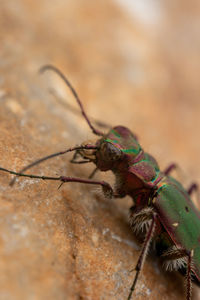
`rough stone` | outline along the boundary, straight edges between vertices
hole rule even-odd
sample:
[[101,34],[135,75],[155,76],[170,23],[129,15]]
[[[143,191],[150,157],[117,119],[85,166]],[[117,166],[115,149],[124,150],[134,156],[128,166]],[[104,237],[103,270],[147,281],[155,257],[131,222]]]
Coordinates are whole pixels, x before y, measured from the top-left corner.
[[[47,73],[42,76],[38,74],[38,69],[45,64],[50,63],[56,66],[69,77],[81,98],[88,114],[99,120],[115,125],[124,124],[135,132],[145,149],[156,157],[162,168],[171,162],[178,162],[181,170],[179,178],[186,185],[191,181],[200,181],[200,147],[199,138],[200,120],[199,49],[200,45],[199,24],[200,8],[196,1],[183,1],[174,0],[160,2],[159,7],[153,7],[157,15],[151,19],[148,13],[143,15],[139,14],[136,7],[129,11],[118,1],[100,0],[58,1],[11,0],[1,1],[0,20],[0,118],[1,124],[0,147],[0,166],[11,169],[18,170],[35,159],[80,143],[90,138],[94,138],[81,116],[57,101],[52,92],[62,98],[76,109],[76,103],[60,79],[54,74]],[[134,274],[131,270],[136,264],[141,244],[131,231],[128,222],[128,209],[131,205],[130,199],[110,200],[104,199],[100,189],[80,184],[65,184],[58,190],[58,183],[29,179],[19,179],[12,189],[8,184],[12,176],[0,173],[0,186],[0,300],[39,299],[75,300],[126,299]],[[178,274],[165,273],[154,254],[150,254],[146,262],[138,283],[134,299],[183,299],[184,289],[184,279]],[[67,175],[87,177],[92,170],[92,166],[74,166],[69,163],[71,154],[48,161],[32,169],[32,173],[52,176]],[[96,177],[112,182],[113,178],[110,174],[98,173]]]

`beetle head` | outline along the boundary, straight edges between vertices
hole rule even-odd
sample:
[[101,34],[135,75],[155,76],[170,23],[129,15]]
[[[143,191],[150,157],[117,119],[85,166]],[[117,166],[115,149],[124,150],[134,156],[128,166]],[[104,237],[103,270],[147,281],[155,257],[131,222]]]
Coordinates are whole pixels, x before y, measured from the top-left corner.
[[117,162],[121,161],[121,160],[124,155],[122,151],[113,143],[109,141],[109,143],[106,139],[102,138],[95,143],[94,141],[88,141],[81,144],[82,147],[86,146],[95,145],[96,143],[97,149],[84,149],[78,150],[76,151],[74,156],[72,162],[78,162],[78,157],[80,157],[86,162],[91,162],[95,163],[98,169],[102,171],[105,171],[113,169]]
[[116,165],[117,163],[121,161],[124,155],[122,151],[113,143],[109,141],[109,143],[106,139],[102,139],[99,143],[99,148],[97,152],[96,153],[96,162],[97,168],[101,170],[101,171],[105,171],[113,169]]

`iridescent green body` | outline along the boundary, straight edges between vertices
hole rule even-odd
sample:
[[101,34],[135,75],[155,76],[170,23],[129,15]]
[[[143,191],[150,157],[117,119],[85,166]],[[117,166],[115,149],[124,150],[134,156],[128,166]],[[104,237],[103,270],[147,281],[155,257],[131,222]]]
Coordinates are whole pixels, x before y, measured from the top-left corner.
[[96,143],[103,146],[108,154],[108,149],[112,148],[113,154],[115,157],[115,149],[119,149],[123,154],[120,160],[114,159],[112,163],[107,163],[100,151],[96,155],[96,164],[99,169],[105,171],[110,170],[116,175],[116,191],[117,197],[124,197],[126,194],[132,197],[135,205],[134,212],[142,210],[146,207],[151,207],[157,214],[159,219],[160,225],[157,230],[157,235],[162,237],[163,232],[168,235],[168,242],[169,246],[175,245],[178,249],[182,249],[187,253],[193,252],[193,265],[192,270],[198,280],[200,280],[200,214],[194,205],[189,195],[182,185],[172,177],[164,174],[160,169],[155,159],[149,154],[143,151],[135,136],[130,130],[122,126],[118,126],[110,130],[111,131]]
[[198,280],[200,280],[200,214],[194,205],[190,197],[187,192],[180,183],[170,176],[168,176],[163,178],[163,180],[159,182],[158,186],[157,195],[153,204],[158,214],[159,219],[175,245],[179,248],[185,249],[189,254],[193,249],[193,267],[192,269]]

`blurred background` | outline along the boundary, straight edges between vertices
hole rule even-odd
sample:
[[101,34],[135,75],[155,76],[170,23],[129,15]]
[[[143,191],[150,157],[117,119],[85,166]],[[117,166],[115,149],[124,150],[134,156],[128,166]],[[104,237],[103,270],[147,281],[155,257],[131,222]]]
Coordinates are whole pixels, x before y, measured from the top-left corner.
[[[105,0],[59,0],[55,1],[13,0],[6,1],[0,0],[0,116],[1,124],[0,147],[0,165],[14,170],[18,170],[35,159],[80,143],[94,137],[82,117],[64,105],[63,101],[78,109],[77,105],[62,81],[54,74],[38,75],[38,69],[45,64],[54,64],[69,78],[82,100],[88,114],[98,120],[114,125],[126,125],[137,135],[142,146],[156,158],[163,169],[171,162],[177,162],[181,171],[174,173],[185,186],[194,181],[200,182],[200,143],[199,139],[200,121],[200,86],[199,82],[200,64],[200,2],[196,0]],[[0,212],[0,254],[2,258],[0,262],[0,299],[126,299],[134,274],[129,272],[134,266],[139,253],[139,244],[129,229],[128,220],[128,208],[131,204],[130,198],[107,202],[98,189],[76,184],[66,185],[58,191],[55,183],[21,179],[12,189],[7,185],[11,177],[1,173],[0,195],[1,199]],[[155,257],[150,257],[140,278],[134,299],[183,299],[183,279],[178,275],[164,273]],[[68,164],[69,157],[61,157],[34,168],[33,173],[51,175],[68,175],[86,177],[92,169],[86,166],[77,168]],[[105,174],[97,174],[97,178],[112,180]],[[197,199],[194,195],[194,201],[198,205]],[[199,299],[196,290],[195,299]]]

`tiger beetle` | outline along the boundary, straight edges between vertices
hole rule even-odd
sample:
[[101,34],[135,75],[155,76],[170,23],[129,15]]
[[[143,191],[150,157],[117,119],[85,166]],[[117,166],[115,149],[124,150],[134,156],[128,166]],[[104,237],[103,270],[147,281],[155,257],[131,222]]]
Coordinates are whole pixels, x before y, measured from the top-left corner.
[[[35,161],[24,168],[21,171],[17,172],[0,167],[0,170],[18,176],[60,181],[61,185],[67,182],[76,182],[101,186],[105,196],[111,198],[122,198],[128,194],[133,200],[133,205],[130,210],[130,224],[135,233],[140,234],[145,237],[135,269],[136,272],[127,300],[131,300],[139,276],[145,261],[150,244],[153,240],[159,255],[163,259],[166,270],[178,270],[186,276],[186,299],[191,300],[192,288],[192,280],[200,285],[200,213],[194,205],[190,197],[193,192],[199,188],[194,182],[186,191],[181,184],[170,175],[171,171],[176,168],[175,164],[170,165],[165,171],[161,171],[155,159],[149,154],[145,152],[140,145],[136,136],[127,128],[123,126],[117,126],[111,129],[105,134],[93,126],[90,121],[75,90],[66,77],[55,67],[50,65],[46,65],[39,70],[43,72],[50,70],[54,71],[63,79],[75,98],[81,110],[83,116],[93,133],[98,137],[95,143],[84,142],[79,146],[73,147],[63,151],[52,154]],[[67,153],[68,152],[75,152],[71,162],[76,164],[91,163],[95,164],[95,169],[89,179],[62,176],[56,177],[41,176],[25,174],[24,172],[36,165],[51,158]],[[97,170],[104,171],[110,170],[114,173],[116,181],[114,190],[108,182],[93,180],[92,178]],[[11,181],[10,185],[14,184],[16,177]]]

